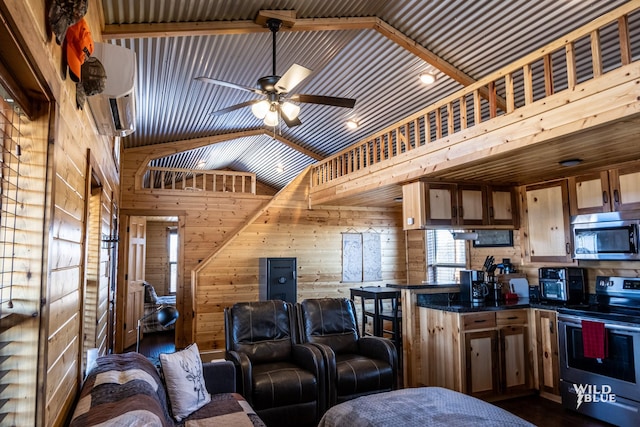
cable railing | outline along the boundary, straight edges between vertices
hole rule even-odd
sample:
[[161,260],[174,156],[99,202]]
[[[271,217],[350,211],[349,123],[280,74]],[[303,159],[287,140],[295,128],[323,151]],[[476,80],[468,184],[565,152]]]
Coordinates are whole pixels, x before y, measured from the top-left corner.
[[615,69],[631,64],[640,54],[640,15],[637,2],[633,1],[603,16],[536,51],[387,128],[312,166],[311,183],[312,191],[335,184],[337,180],[390,160],[402,161],[398,157],[418,148],[438,144],[446,147],[448,137],[484,123],[499,116],[510,114],[560,92],[574,89],[578,84],[595,79]]

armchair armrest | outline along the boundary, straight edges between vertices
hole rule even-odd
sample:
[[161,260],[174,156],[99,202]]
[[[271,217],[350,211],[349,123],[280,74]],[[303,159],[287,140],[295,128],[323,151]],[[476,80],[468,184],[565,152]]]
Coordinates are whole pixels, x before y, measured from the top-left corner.
[[322,356],[324,366],[325,392],[327,397],[326,408],[330,407],[336,404],[337,399],[336,378],[336,357],[334,352],[331,347],[325,344],[315,343],[308,343],[312,346],[317,349]]
[[232,361],[235,366],[237,380],[236,385],[239,393],[252,405],[252,384],[251,380],[252,376],[252,365],[250,360],[246,354],[234,351],[227,351],[226,356],[226,360]]
[[360,353],[364,356],[388,362],[391,365],[395,375],[397,368],[397,352],[395,346],[390,340],[378,337],[361,337],[358,342]]
[[325,358],[321,350],[315,345],[307,343],[305,344],[295,344],[292,348],[292,357],[295,364],[308,371],[314,374],[317,379],[318,385],[318,413],[323,414],[327,407],[327,393],[326,388],[328,379]]
[[210,394],[223,393],[236,393],[236,370],[232,361],[217,361],[215,362],[211,362],[203,363],[203,374],[207,390]]

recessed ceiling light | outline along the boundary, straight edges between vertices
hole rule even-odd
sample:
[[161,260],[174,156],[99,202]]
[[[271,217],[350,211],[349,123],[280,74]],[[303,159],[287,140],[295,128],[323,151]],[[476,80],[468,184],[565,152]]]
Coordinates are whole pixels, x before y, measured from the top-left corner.
[[583,162],[583,160],[578,158],[573,158],[575,159],[569,159],[563,160],[559,162],[560,165],[566,167],[575,166]]
[[284,169],[283,165],[279,165],[281,164],[277,165],[275,169],[277,173],[283,173],[284,171]]
[[421,73],[419,77],[422,83],[427,84],[427,85],[430,84],[434,83],[436,79],[435,75],[431,73]]
[[347,121],[346,124],[349,129],[356,129],[359,127],[359,123],[355,120],[353,119],[351,119]]

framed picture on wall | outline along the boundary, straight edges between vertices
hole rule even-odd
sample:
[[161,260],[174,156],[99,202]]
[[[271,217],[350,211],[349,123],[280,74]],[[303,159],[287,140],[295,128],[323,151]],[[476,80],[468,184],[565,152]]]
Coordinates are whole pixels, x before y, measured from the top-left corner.
[[474,230],[478,235],[477,239],[473,241],[473,247],[513,247],[513,230]]

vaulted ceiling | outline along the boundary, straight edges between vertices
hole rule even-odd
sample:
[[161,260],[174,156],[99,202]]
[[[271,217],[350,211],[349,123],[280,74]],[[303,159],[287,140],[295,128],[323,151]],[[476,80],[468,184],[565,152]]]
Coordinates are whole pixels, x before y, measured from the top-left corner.
[[[185,168],[226,169],[256,173],[260,181],[279,190],[311,163],[333,154],[450,94],[626,2],[621,0],[443,0],[435,1],[413,0],[338,0],[320,1],[298,0],[211,1],[199,0],[102,0],[105,27],[102,33],[105,41],[132,49],[137,53],[136,131],[123,139],[123,147],[127,148],[229,134],[228,141],[158,160],[154,165]],[[280,75],[295,63],[311,69],[313,73],[295,88],[294,92],[354,98],[358,101],[353,109],[301,103],[301,125],[289,129],[284,123],[275,128],[266,128],[246,107],[221,116],[210,113],[258,97],[250,92],[200,82],[194,77],[205,76],[254,88],[259,77],[272,74],[271,32],[262,24],[261,11],[282,11],[293,18],[277,35],[277,71]],[[417,79],[421,72],[435,73],[436,83],[426,86]],[[233,133],[265,127],[263,134],[235,138]],[[348,119],[355,119],[361,126],[353,131],[345,124]]]

